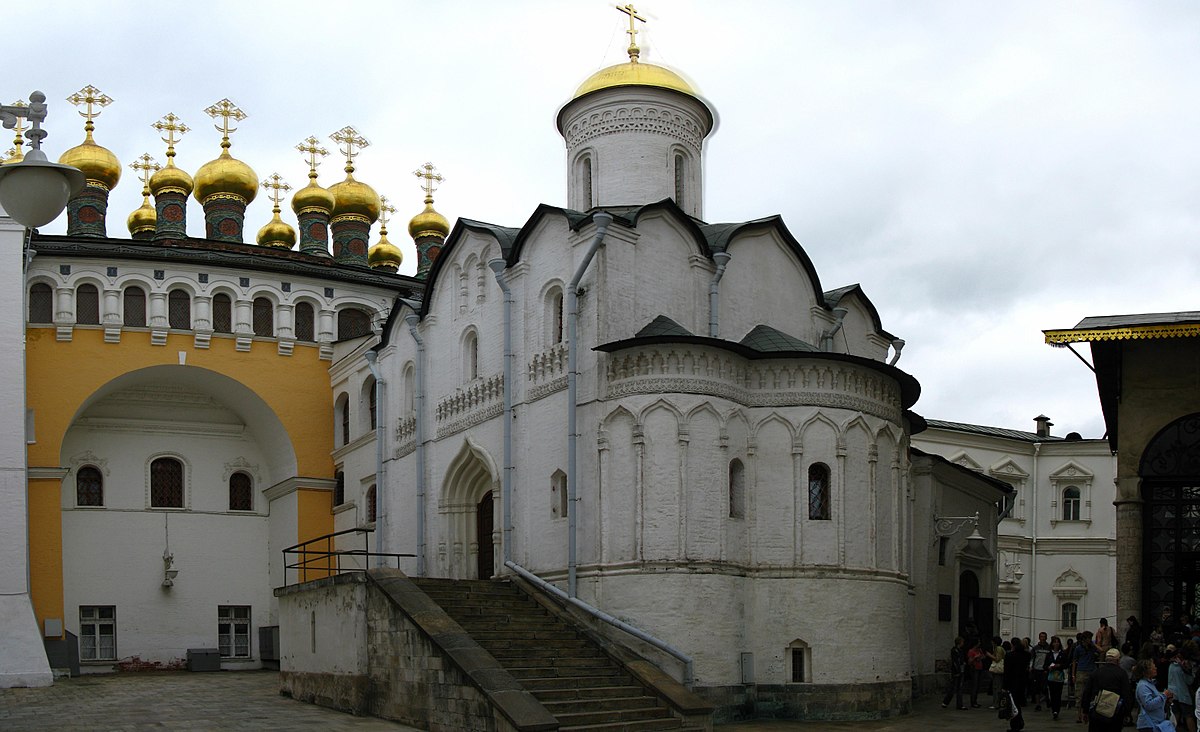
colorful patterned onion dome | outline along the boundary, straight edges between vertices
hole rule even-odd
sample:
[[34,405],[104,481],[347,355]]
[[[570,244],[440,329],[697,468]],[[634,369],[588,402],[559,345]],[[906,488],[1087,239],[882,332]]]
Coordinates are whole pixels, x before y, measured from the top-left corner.
[[150,188],[153,195],[158,196],[164,189],[174,189],[181,190],[185,196],[189,195],[194,187],[194,182],[191,176],[185,171],[175,166],[173,159],[168,158],[168,164],[153,174],[150,180]]
[[409,234],[414,240],[425,236],[437,236],[443,239],[447,237],[450,231],[450,225],[447,219],[434,209],[432,203],[432,198],[427,197],[424,210],[412,218],[408,226]]
[[381,232],[381,239],[371,247],[368,253],[368,263],[371,268],[387,269],[391,271],[398,270],[403,260],[403,253],[400,248],[388,240],[386,230]]
[[335,201],[332,212],[333,217],[348,214],[355,214],[366,217],[372,224],[378,219],[381,205],[379,195],[372,187],[355,179],[348,171],[346,179],[330,187],[329,191],[334,197]]
[[276,248],[291,249],[295,244],[297,239],[296,232],[292,226],[281,220],[278,208],[276,208],[270,221],[259,230],[256,240],[259,245]]
[[195,177],[194,198],[202,203],[213,195],[220,194],[233,195],[241,198],[248,203],[254,200],[259,184],[257,175],[247,164],[231,156],[228,150],[228,142],[223,142],[221,155],[200,167]]
[[127,227],[131,234],[146,230],[156,228],[156,208],[150,203],[148,198],[144,197],[143,204],[129,215],[127,219]]
[[318,185],[315,179],[310,179],[310,183],[297,191],[292,200],[291,204],[293,211],[299,214],[303,209],[317,208],[331,214],[335,206],[335,199],[333,194],[328,190]]
[[75,167],[82,171],[86,180],[99,183],[110,190],[116,186],[121,176],[121,165],[115,154],[95,142],[89,129],[83,143],[64,152],[59,159],[59,163]]

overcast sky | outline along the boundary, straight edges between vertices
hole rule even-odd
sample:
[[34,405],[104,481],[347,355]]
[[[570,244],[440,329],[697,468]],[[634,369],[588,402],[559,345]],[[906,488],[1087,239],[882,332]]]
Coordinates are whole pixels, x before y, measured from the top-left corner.
[[[779,214],[810,255],[827,290],[857,281],[876,304],[886,329],[908,342],[899,364],[924,386],[916,410],[927,417],[1031,430],[1041,412],[1055,421],[1054,433],[1099,437],[1104,430],[1091,372],[1070,353],[1044,345],[1041,329],[1071,327],[1083,316],[1195,309],[1200,213],[1200,9],[1196,2],[864,2],[719,2],[643,0],[642,59],[681,71],[716,109],[721,123],[706,147],[706,219],[717,223]],[[405,250],[405,273],[416,269],[406,221],[423,207],[415,168],[431,160],[447,179],[435,196],[441,213],[519,227],[540,202],[565,206],[565,151],[554,125],[556,111],[591,72],[625,59],[627,17],[600,0],[411,2],[84,2],[41,3],[5,36],[6,103],[42,89],[51,103],[45,148],[52,159],[82,140],[82,120],[64,99],[90,83],[116,100],[97,119],[95,137],[127,165],[145,151],[165,163],[165,147],[150,124],[172,111],[193,129],[178,146],[177,164],[191,173],[219,153],[219,135],[202,109],[227,97],[249,114],[233,137],[232,152],[264,177],[276,171],[295,187],[306,184],[307,167],[293,146],[310,134],[322,138],[352,124],[373,144],[357,158],[357,177],[391,199],[398,210],[389,237]],[[125,217],[140,204],[140,183],[128,166],[109,206],[108,233],[125,237]],[[270,218],[270,204],[262,193],[247,210],[247,238]],[[331,153],[321,170],[323,186],[341,180],[341,161]],[[203,236],[203,216],[194,201],[189,210],[189,233]],[[42,231],[64,233],[65,216]]]

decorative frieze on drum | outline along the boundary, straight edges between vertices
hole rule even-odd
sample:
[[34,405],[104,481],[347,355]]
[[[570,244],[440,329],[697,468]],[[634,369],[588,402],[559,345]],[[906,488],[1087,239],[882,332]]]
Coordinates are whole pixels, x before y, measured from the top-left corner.
[[632,131],[666,135],[678,139],[699,150],[704,136],[704,131],[699,121],[677,110],[660,108],[653,105],[634,105],[607,109],[589,114],[571,122],[565,133],[568,149],[604,135]]
[[806,405],[847,409],[874,415],[892,422],[899,422],[902,414],[900,388],[892,379],[856,364],[812,358],[775,359],[754,361],[712,348],[645,347],[626,350],[609,356],[606,372],[608,398],[637,394],[688,393],[719,397],[751,407]]

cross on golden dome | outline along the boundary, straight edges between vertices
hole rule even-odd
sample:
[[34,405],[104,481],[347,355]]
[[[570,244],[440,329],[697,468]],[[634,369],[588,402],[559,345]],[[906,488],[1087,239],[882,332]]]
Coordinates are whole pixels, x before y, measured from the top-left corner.
[[636,63],[640,54],[640,50],[636,43],[636,38],[637,32],[635,21],[647,22],[645,18],[637,14],[635,7],[631,4],[627,4],[623,6],[615,6],[617,10],[629,16],[629,28],[626,32],[630,38],[630,44],[628,50],[631,62]]
[[317,178],[318,156],[323,157],[329,154],[325,148],[319,146],[319,140],[314,136],[310,136],[296,146],[297,150],[306,154],[307,160],[310,166],[310,172],[309,177],[313,179]]
[[382,235],[386,235],[387,228],[388,214],[395,214],[397,209],[389,203],[389,199],[385,196],[380,195],[380,200],[381,202],[379,220]]
[[85,130],[90,132],[94,127],[93,119],[99,115],[101,109],[112,103],[114,100],[93,86],[89,85],[67,98],[67,101],[76,106],[84,106],[85,110],[78,113],[86,119]]
[[[6,151],[3,162],[8,163],[21,162],[24,158],[23,147],[24,137],[24,133],[27,128],[26,118],[18,116],[15,121],[14,128],[15,135],[14,142],[14,147]],[[28,102],[18,100],[9,105],[16,107],[28,107]]]
[[221,122],[214,125],[215,129],[223,133],[222,147],[226,147],[229,140],[229,134],[238,128],[229,126],[231,121],[241,121],[247,118],[246,114],[229,100],[225,98],[206,108],[204,112],[214,119],[221,116]]
[[291,190],[291,186],[284,182],[281,176],[274,172],[264,180],[261,185],[265,189],[269,191],[268,198],[273,202],[275,211],[279,212],[279,205],[283,198],[285,192]]
[[160,138],[168,144],[167,157],[172,159],[175,155],[174,144],[180,140],[176,137],[176,133],[181,136],[191,130],[182,121],[182,120],[172,113],[169,113],[159,121],[152,124],[152,126],[161,133],[165,132],[167,136]]
[[340,150],[346,157],[346,173],[352,173],[354,169],[353,158],[360,151],[371,144],[364,138],[351,126],[347,126],[329,135],[331,139],[337,143]]
[[152,172],[160,170],[161,166],[146,152],[128,166],[139,172],[139,176],[143,182],[144,186],[148,186]]
[[443,176],[437,173],[435,167],[432,163],[427,162],[414,172],[417,177],[424,179],[421,185],[426,194],[427,203],[432,203],[432,195],[437,187],[435,183],[439,184],[445,180]]

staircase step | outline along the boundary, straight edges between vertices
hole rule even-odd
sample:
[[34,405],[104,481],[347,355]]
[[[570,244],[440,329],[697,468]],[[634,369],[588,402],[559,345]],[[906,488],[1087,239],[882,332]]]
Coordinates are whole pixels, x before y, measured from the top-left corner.
[[564,725],[560,727],[560,732],[655,732],[659,730],[683,730],[682,721],[677,718],[669,718],[647,720],[629,721],[576,725]]
[[625,686],[613,686],[579,687],[555,689],[544,689],[536,691],[536,697],[544,704],[565,701],[584,699],[622,698],[642,694],[643,690],[640,686],[629,685]]
[[674,721],[666,707],[656,706],[650,706],[628,709],[614,709],[579,712],[565,712],[555,715],[560,722],[562,726],[577,726],[601,724],[609,724],[617,722],[643,721],[669,719]]
[[550,701],[545,699],[539,694],[539,701],[553,714],[561,719],[563,715],[573,713],[609,711],[627,711],[653,708],[658,706],[658,701],[654,698],[643,694],[640,689],[629,696],[609,696],[601,698]]

